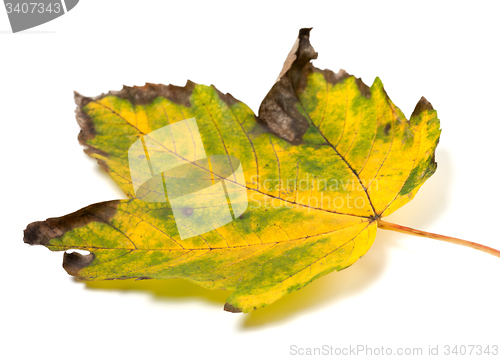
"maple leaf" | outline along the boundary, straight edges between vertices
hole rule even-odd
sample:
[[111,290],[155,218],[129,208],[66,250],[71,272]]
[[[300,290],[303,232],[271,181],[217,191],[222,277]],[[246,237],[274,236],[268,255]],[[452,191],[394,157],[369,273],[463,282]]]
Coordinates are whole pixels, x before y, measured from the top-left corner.
[[[436,112],[423,96],[408,120],[389,98],[378,77],[369,88],[361,80],[341,70],[337,73],[316,68],[310,62],[318,56],[309,42],[310,29],[302,29],[278,79],[261,104],[258,117],[245,104],[211,86],[188,83],[183,87],[148,84],[141,87],[130,87],[91,98],[76,93],[77,119],[81,129],[79,140],[130,199],[97,203],[65,216],[32,223],[25,230],[24,242],[40,244],[58,252],[73,249],[88,250],[91,254],[65,253],[63,266],[69,274],[86,281],[135,278],[148,279],[183,278],[207,288],[235,290],[227,299],[225,310],[233,312],[248,312],[264,306],[328,273],[349,267],[368,251],[379,227],[470,245],[470,243],[385,222],[381,219],[410,201],[422,185],[436,170],[434,154],[441,132]],[[475,248],[497,255],[498,251],[475,244]]]

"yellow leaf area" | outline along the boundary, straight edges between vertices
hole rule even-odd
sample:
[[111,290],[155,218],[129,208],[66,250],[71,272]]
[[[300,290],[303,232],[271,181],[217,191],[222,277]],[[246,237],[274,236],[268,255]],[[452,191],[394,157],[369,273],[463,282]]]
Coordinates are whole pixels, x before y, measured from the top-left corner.
[[[226,310],[248,312],[271,303],[327,273],[348,267],[368,251],[376,235],[376,219],[395,210],[410,200],[424,181],[436,170],[433,156],[440,130],[435,110],[424,106],[408,121],[387,96],[378,77],[370,88],[362,93],[357,79],[351,75],[332,85],[321,70],[308,74],[307,86],[299,93],[297,108],[311,122],[301,145],[293,145],[266,130],[256,120],[254,113],[244,104],[207,86],[191,84],[188,102],[160,95],[162,85],[128,88],[127,93],[111,94],[81,102],[81,116],[94,125],[94,132],[83,136],[88,154],[96,158],[131,200],[91,205],[84,210],[96,219],[50,240],[47,245],[51,250],[84,249],[92,252],[92,261],[87,265],[69,272],[85,280],[97,280],[117,278],[184,278],[207,288],[234,290],[226,302]],[[243,169],[249,203],[245,213],[222,227],[184,240],[180,238],[169,203],[148,203],[135,198],[127,153],[131,145],[152,131],[195,117],[207,155],[227,155],[239,158]],[[135,94],[152,90],[159,92],[147,101],[137,101]],[[105,218],[99,214],[104,206],[114,208],[114,214]]]
[[[51,239],[47,247],[52,250],[83,249],[91,251],[93,259],[89,265],[75,271],[65,267],[68,271],[83,280],[93,280],[139,278],[163,279],[168,278],[183,278],[210,289],[224,289],[235,290],[227,300],[226,310],[237,312],[248,312],[271,303],[288,293],[300,288],[316,278],[335,270],[340,270],[351,265],[365,253],[374,240],[377,223],[366,218],[337,214],[293,204],[267,208],[262,205],[265,195],[260,194],[252,200],[246,213],[229,224],[198,236],[183,240],[179,238],[170,206],[160,203],[150,203],[135,199],[100,203],[84,208],[77,217],[84,215],[92,216],[94,220],[83,226],[69,231],[60,237]],[[110,220],[105,220],[103,212],[115,211]]]
[[387,215],[411,200],[424,181],[435,171],[434,152],[440,132],[435,110],[424,109],[408,121],[387,96],[378,77],[370,89],[371,95],[367,98],[359,92],[355,77],[351,76],[333,86],[327,82],[322,73],[315,72],[309,75],[307,88],[299,95],[299,110],[305,113],[311,124],[300,146],[292,145],[270,133],[263,133],[252,111],[243,103],[232,99],[232,104],[226,103],[214,87],[195,85],[190,98],[190,106],[183,106],[163,97],[156,97],[150,104],[134,106],[130,101],[114,96],[106,96],[98,100],[89,102],[83,109],[94,123],[97,135],[84,143],[101,151],[87,152],[99,161],[129,198],[135,198],[127,153],[130,146],[144,135],[159,128],[190,118],[196,119],[207,155],[229,155],[240,159],[244,172],[249,196],[265,194],[272,198],[279,198],[290,204],[297,204],[333,212],[365,217]]
[[[367,252],[375,237],[378,219],[394,211],[412,199],[420,187],[435,171],[434,152],[440,135],[439,120],[431,105],[422,97],[409,121],[387,96],[379,79],[370,87],[342,71],[338,74],[306,65],[298,69],[293,66],[285,75],[294,78],[296,72],[305,77],[293,83],[293,93],[285,86],[273,88],[267,97],[271,111],[275,95],[286,117],[257,118],[248,106],[211,86],[198,85],[190,82],[184,87],[153,85],[130,87],[93,98],[76,95],[78,121],[82,129],[79,140],[126,194],[129,200],[98,203],[66,216],[30,224],[25,232],[25,242],[46,245],[51,250],[81,249],[90,251],[91,255],[65,254],[64,268],[71,274],[85,280],[140,278],[184,278],[207,288],[235,290],[227,300],[225,309],[233,312],[248,312],[267,305],[327,273],[347,268]],[[200,179],[225,189],[228,200],[219,203],[203,201],[198,207],[225,207],[231,202],[231,217],[213,230],[199,232],[187,238],[177,226],[207,217],[194,206],[178,207],[172,188],[181,188],[187,181],[175,181],[156,164],[171,165],[178,160],[191,162]],[[227,177],[212,159],[217,156],[239,161],[244,177],[242,181],[220,180]],[[300,116],[307,128],[293,144],[275,128],[286,126],[287,116]],[[174,136],[181,123],[190,123],[190,134],[182,145]],[[297,54],[303,57],[308,45],[303,38]],[[151,201],[142,200],[137,191],[143,189]],[[270,127],[268,121],[283,121],[286,125]],[[142,178],[157,178],[144,188]],[[241,196],[229,197],[236,192],[246,194],[244,207]],[[165,136],[165,145],[157,141],[160,135]],[[163,129],[167,126],[172,129],[168,134]]]
[[[362,185],[374,214],[378,216],[390,214],[412,199],[420,187],[436,170],[434,155],[441,131],[437,113],[425,99],[421,99],[409,121],[388,97],[378,76],[369,89],[353,76],[349,76],[341,70],[340,76],[347,77],[342,81],[333,85],[324,77],[327,71],[314,71],[308,75],[308,84],[304,91],[299,94],[300,109],[312,124],[304,137],[304,141],[314,141],[319,137],[327,143],[348,167]],[[362,215],[361,211],[350,214]],[[359,90],[365,86],[364,94]]]

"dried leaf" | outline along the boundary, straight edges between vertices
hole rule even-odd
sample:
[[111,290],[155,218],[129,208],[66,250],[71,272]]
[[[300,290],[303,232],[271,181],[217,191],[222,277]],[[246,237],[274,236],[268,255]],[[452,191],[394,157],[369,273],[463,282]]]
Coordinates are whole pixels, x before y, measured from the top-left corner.
[[[63,267],[72,275],[84,280],[139,278],[185,278],[206,288],[235,290],[226,301],[225,309],[232,312],[248,312],[264,306],[330,272],[347,268],[367,252],[374,240],[379,219],[393,212],[411,200],[421,186],[436,170],[434,154],[440,133],[439,120],[431,104],[422,98],[408,121],[386,94],[378,77],[370,87],[342,70],[337,73],[316,68],[310,62],[318,56],[308,41],[310,29],[302,29],[282,73],[261,104],[258,117],[243,103],[215,88],[189,82],[183,87],[147,84],[142,87],[128,87],[93,98],[76,94],[77,120],[81,127],[79,140],[88,155],[96,159],[130,199],[93,204],[67,216],[30,224],[25,231],[25,243],[44,245],[51,250],[64,251],[71,249],[89,250],[92,254],[65,253]],[[221,155],[239,160],[245,177],[244,183],[232,182],[245,190],[249,207],[240,215],[235,215],[237,207],[232,201],[233,218],[224,226],[184,239],[176,222],[181,214],[188,220],[206,218],[201,206],[175,208],[167,198],[160,202],[166,178],[151,187],[144,196],[159,195],[152,200],[136,195],[138,186],[130,169],[129,149],[138,141],[147,141],[153,132],[195,117],[207,158]],[[145,156],[153,174],[152,157],[174,152],[180,158],[179,149],[158,148]],[[212,184],[222,182],[221,170],[195,163],[208,174]]]

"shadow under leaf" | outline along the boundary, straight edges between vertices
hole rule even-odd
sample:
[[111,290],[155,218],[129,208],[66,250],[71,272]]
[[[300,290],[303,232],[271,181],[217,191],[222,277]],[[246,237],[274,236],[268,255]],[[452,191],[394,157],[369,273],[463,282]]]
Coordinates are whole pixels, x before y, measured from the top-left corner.
[[186,280],[182,279],[148,280],[139,280],[129,279],[127,280],[117,280],[93,281],[85,282],[86,288],[90,289],[107,290],[111,290],[125,292],[149,292],[158,299],[172,301],[184,301],[188,298],[200,298],[211,303],[215,303],[219,305],[222,311],[226,298],[230,295],[231,291],[221,290],[211,290],[201,287]]

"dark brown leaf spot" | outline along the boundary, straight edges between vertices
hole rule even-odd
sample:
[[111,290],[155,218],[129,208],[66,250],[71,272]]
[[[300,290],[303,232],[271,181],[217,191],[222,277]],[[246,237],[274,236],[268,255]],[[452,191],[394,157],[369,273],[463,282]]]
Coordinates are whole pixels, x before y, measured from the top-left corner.
[[236,99],[229,93],[224,94],[220,91],[213,85],[210,86],[217,92],[217,93],[220,99],[229,107],[231,107],[236,104],[240,102]]
[[[299,30],[298,47],[296,43],[292,50],[296,49],[295,54],[290,53],[285,64],[282,73],[277,81],[266,96],[260,106],[258,120],[267,126],[273,134],[295,145],[302,143],[302,138],[309,126],[309,122],[298,110],[299,101],[297,93],[307,85],[307,76],[315,68],[310,64],[310,60],[317,58],[317,54],[311,45],[309,39],[310,28]],[[289,59],[295,59],[290,63]]]
[[297,145],[302,142],[302,137],[309,127],[309,123],[305,117],[298,111],[297,106],[299,102],[289,78],[285,76],[273,86],[271,90],[263,101],[259,109],[259,118],[271,131],[275,135],[293,144]]
[[391,124],[389,123],[385,126],[384,131],[385,135],[388,136],[391,129]]
[[336,73],[328,69],[322,70],[315,68],[314,67],[314,71],[322,73],[322,74],[328,83],[333,86],[341,82],[347,78],[352,77],[352,75],[351,75],[341,68],[338,73]]
[[94,204],[83,208],[77,211],[61,217],[53,218],[48,218],[47,220],[30,223],[24,231],[24,242],[33,245],[43,245],[47,246],[52,238],[60,237],[70,230],[84,226],[91,222],[97,222],[108,223],[116,212],[117,205],[121,201],[109,201]]
[[95,127],[93,121],[83,109],[91,100],[90,98],[87,98],[75,91],[74,94],[74,98],[77,105],[77,109],[75,110],[77,122],[81,129],[79,134],[78,139],[81,144],[84,144],[95,137],[96,133]]
[[417,104],[411,116],[412,117],[417,116],[424,111],[432,111],[434,110],[430,102],[428,102],[423,95]]
[[94,254],[92,253],[85,255],[75,252],[71,253],[64,253],[63,260],[63,267],[67,272],[69,274],[73,276],[78,276],[78,272],[82,269],[86,267],[91,263],[94,258]]
[[143,86],[134,86],[132,87],[124,86],[122,90],[117,92],[110,92],[110,94],[127,100],[135,106],[138,105],[145,105],[150,103],[158,97],[162,97],[168,99],[177,104],[187,107],[191,107],[190,98],[193,90],[196,85],[194,82],[188,81],[184,87],[182,87],[171,85],[153,84],[147,83]]
[[225,303],[224,308],[225,311],[233,313],[240,313],[243,311],[239,308],[235,307],[232,305],[228,303]]
[[370,88],[360,79],[362,78],[357,78],[356,80],[356,84],[360,92],[365,98],[369,98],[371,97],[371,93]]

